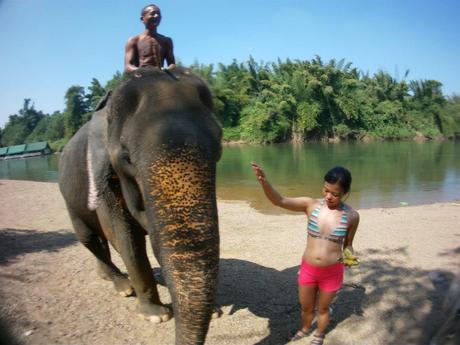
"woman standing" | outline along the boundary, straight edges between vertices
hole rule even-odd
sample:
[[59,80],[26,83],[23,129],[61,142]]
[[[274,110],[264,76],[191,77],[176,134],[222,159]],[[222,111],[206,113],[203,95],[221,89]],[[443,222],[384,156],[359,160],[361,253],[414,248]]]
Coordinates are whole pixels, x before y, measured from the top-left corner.
[[330,320],[329,307],[343,283],[344,266],[343,261],[343,250],[348,249],[353,253],[352,243],[359,223],[359,213],[342,202],[349,193],[352,179],[349,171],[342,167],[336,167],[325,173],[322,193],[323,199],[315,199],[308,197],[300,197],[294,198],[282,196],[268,181],[261,167],[255,163],[251,163],[252,167],[268,199],[275,205],[292,211],[305,212],[308,218],[307,230],[308,238],[305,250],[303,254],[298,277],[299,297],[301,312],[302,326],[290,341],[295,341],[306,337],[314,318],[315,308],[317,304],[317,328],[310,345],[319,345],[323,344],[326,328]]

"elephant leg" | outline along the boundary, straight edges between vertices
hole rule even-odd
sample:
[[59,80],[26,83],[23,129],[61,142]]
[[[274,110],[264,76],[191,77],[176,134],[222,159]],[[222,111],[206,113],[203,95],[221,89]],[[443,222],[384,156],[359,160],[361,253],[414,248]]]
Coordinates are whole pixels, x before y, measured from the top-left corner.
[[[106,272],[104,264],[102,264],[98,259],[97,266],[97,272],[100,278],[104,279],[105,280],[111,280],[111,277]],[[100,241],[103,248],[110,261],[111,259],[110,249],[108,245],[108,241],[105,239],[100,238]]]
[[[114,239],[114,235],[112,230],[109,226],[104,218],[99,214],[98,220],[103,232],[103,236],[100,237],[101,244],[105,251],[108,258],[111,259],[111,256],[109,242],[115,250],[119,253],[119,248],[118,250],[117,244]],[[98,262],[98,274],[102,279],[107,280],[112,280],[111,274],[107,274],[107,270],[105,265],[101,262]]]
[[[125,277],[127,276],[120,272],[116,266],[114,267],[116,268],[115,272],[109,267],[104,263],[97,259],[97,272],[100,278],[106,280],[111,281],[120,277],[120,273]],[[111,261],[111,257],[110,248],[108,242],[106,238],[99,237],[102,246],[109,260]],[[125,296],[129,296],[133,294],[134,290],[128,288],[125,293],[123,289],[119,291],[120,295]],[[127,295],[126,292],[130,293]]]
[[138,310],[141,315],[154,323],[158,323],[166,321],[171,318],[171,310],[163,305],[160,300],[156,283],[146,251],[146,239],[145,232],[131,215],[126,208],[113,206],[109,207],[107,202],[103,201],[97,209],[97,213],[104,229],[104,233],[112,233],[110,240],[114,245],[121,256],[128,272],[129,277],[138,299]]
[[78,239],[85,247],[93,253],[97,260],[99,275],[106,279],[110,279],[113,283],[117,292],[123,296],[129,296],[133,294],[133,289],[128,278],[126,278],[114,264],[111,260],[108,244],[106,239],[101,237],[96,229],[97,227],[94,225],[90,227],[83,219],[77,216],[70,211],[69,211],[71,220]]

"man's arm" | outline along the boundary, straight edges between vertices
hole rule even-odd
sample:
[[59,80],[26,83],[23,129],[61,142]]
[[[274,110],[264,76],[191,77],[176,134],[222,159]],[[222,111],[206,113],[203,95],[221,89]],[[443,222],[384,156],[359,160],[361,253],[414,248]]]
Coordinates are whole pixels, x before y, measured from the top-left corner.
[[173,69],[175,66],[175,57],[173,51],[173,43],[172,39],[168,37],[167,39],[166,37],[166,45],[167,47],[165,56],[167,64],[167,69]]
[[139,63],[139,59],[137,51],[137,37],[133,37],[128,40],[128,41],[125,48],[125,72],[131,72],[138,69]]

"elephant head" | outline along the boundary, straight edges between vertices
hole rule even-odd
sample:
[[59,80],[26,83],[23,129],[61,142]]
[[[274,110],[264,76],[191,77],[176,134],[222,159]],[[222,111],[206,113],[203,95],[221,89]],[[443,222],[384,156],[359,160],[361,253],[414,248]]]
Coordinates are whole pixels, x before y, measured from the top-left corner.
[[215,185],[216,164],[221,154],[221,130],[212,115],[212,97],[204,82],[185,69],[178,68],[172,72],[166,72],[155,69],[140,69],[133,73],[114,91],[103,110],[94,114],[88,137],[88,170],[90,194],[89,208],[96,208],[109,175],[115,174],[119,180],[124,203],[133,217],[148,232],[155,255],[161,266],[163,275],[171,295],[176,323],[176,344],[203,344],[213,309],[217,279],[219,255],[219,240]]

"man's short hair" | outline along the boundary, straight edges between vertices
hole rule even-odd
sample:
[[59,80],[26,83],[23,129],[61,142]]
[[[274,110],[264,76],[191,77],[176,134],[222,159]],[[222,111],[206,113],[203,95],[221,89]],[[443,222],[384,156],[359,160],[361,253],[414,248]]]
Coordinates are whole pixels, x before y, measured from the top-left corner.
[[149,4],[149,5],[144,6],[141,11],[141,17],[144,16],[145,10],[150,7],[157,7],[155,8],[160,9],[157,5],[153,4]]

